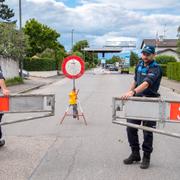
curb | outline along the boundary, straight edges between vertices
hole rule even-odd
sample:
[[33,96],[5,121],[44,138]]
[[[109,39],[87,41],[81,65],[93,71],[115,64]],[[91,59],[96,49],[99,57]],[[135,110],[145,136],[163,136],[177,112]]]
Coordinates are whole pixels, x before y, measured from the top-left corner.
[[32,87],[19,92],[17,92],[17,94],[21,94],[26,93],[33,90],[38,89],[40,88],[54,83],[57,82],[56,80],[48,83],[46,83]]
[[18,94],[26,93],[33,90],[38,89],[44,86],[49,85],[47,84],[44,84],[40,85],[29,88],[26,89],[17,93]]
[[162,87],[167,88],[173,92],[178,93],[176,94],[180,94],[180,90],[175,89],[164,85],[161,85]]
[[64,76],[61,72],[60,74],[56,75],[49,76],[45,77],[46,76],[40,76],[30,75],[30,77],[41,78],[51,78],[55,77],[59,76],[57,77]]

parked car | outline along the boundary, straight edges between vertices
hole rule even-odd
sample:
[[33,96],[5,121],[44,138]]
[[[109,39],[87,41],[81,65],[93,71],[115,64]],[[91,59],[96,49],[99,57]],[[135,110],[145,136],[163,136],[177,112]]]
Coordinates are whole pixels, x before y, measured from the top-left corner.
[[118,71],[118,67],[113,64],[112,63],[109,67],[109,70],[112,71]]
[[[28,78],[29,76],[29,72],[23,69],[22,72],[23,79],[24,78]],[[21,70],[19,68],[19,75],[21,75]]]

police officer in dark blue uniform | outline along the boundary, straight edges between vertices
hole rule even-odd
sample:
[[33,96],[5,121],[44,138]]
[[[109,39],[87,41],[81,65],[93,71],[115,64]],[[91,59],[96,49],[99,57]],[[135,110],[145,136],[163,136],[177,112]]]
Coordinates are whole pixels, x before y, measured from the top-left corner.
[[[159,97],[160,95],[158,92],[159,87],[162,76],[162,71],[160,67],[154,59],[155,55],[155,47],[153,46],[148,45],[143,48],[142,53],[142,57],[136,67],[135,72],[134,82],[132,84],[129,91],[120,98],[124,99],[128,99],[128,98],[133,96],[146,97]],[[140,152],[138,133],[138,129],[129,127],[127,127],[127,133],[129,144],[131,148],[132,152],[128,158],[124,160],[124,164],[133,164],[133,162],[141,161]],[[150,156],[153,150],[153,132],[143,131],[144,139],[144,141],[142,145],[142,149],[144,152],[142,162],[140,166],[142,169],[146,169],[149,167],[150,163]],[[143,125],[148,127],[155,128],[157,122],[153,121],[146,121],[127,119],[127,122],[140,125],[142,123]]]
[[[4,96],[8,96],[9,95],[9,91],[6,86],[5,83],[4,79],[5,81],[5,79],[2,72],[1,67],[0,65],[0,88]],[[5,141],[6,140],[2,139],[2,134],[1,125],[0,128],[0,147],[4,146],[5,145]],[[0,113],[0,123],[1,121],[3,115],[4,114]]]

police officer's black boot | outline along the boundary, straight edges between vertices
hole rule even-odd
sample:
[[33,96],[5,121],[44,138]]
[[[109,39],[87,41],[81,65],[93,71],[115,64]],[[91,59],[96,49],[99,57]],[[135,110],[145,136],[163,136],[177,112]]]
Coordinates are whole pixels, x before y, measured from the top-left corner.
[[137,162],[141,160],[141,159],[139,151],[132,151],[132,152],[128,158],[123,161],[125,165],[126,163],[128,165],[129,164],[133,164],[133,162]]
[[150,162],[150,153],[144,152],[143,158],[142,162],[140,166],[141,169],[145,169],[149,168]]

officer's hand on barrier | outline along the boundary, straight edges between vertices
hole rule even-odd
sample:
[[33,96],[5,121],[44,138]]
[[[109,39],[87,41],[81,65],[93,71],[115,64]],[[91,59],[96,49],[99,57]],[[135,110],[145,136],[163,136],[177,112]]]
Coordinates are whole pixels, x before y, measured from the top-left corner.
[[10,92],[8,89],[2,89],[2,92],[4,96],[9,96]]
[[133,96],[134,94],[134,92],[132,91],[130,91],[121,96],[121,99],[127,100],[128,98]]

